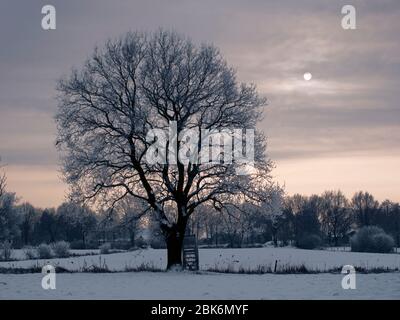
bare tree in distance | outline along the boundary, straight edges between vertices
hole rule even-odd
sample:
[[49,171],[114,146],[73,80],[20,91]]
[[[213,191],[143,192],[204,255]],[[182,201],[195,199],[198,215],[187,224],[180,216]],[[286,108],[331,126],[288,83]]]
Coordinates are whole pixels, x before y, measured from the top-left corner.
[[28,245],[31,242],[34,230],[35,224],[39,218],[39,210],[35,209],[30,203],[26,202],[18,206],[18,211],[21,220],[20,225],[22,241],[24,245]]
[[[56,215],[58,220],[64,222],[63,225],[69,226],[69,228],[73,227],[75,232],[79,233],[79,240],[82,241],[84,248],[86,245],[87,236],[95,227],[96,223],[96,219],[93,212],[86,206],[73,202],[63,202],[56,210]],[[71,232],[71,230],[66,229],[66,233]]]
[[16,209],[16,204],[18,200],[15,194],[6,190],[6,176],[5,172],[2,172],[2,167],[0,164],[0,247],[3,240],[7,245],[12,243],[13,239],[18,237],[20,233],[19,227],[20,219],[19,215]]
[[368,226],[372,224],[374,216],[378,210],[379,204],[375,199],[371,193],[365,192],[360,191],[355,193],[351,201],[352,206],[357,219],[358,224],[360,227],[364,226]]
[[[5,172],[2,172],[2,167],[3,167],[0,163],[0,198],[6,191],[6,176]],[[1,163],[1,159],[0,157],[0,161]]]
[[265,217],[270,220],[271,224],[272,238],[275,247],[279,246],[278,245],[278,232],[284,222],[283,209],[284,196],[284,192],[283,188],[277,185],[269,190],[264,190],[270,194],[269,199],[266,197],[269,201],[264,200],[261,204],[261,215],[267,216]]
[[277,184],[271,184],[269,187],[259,191],[263,194],[262,201],[248,202],[241,201],[240,197],[235,196],[225,201],[226,205],[220,210],[223,222],[230,242],[230,246],[241,246],[246,235],[251,237],[251,234],[254,230],[255,225],[260,225],[262,222],[267,221],[271,224],[273,242],[277,247],[277,234],[280,224],[283,212],[282,211],[284,191],[282,187]]
[[128,231],[129,234],[130,244],[132,248],[136,245],[135,241],[140,224],[143,217],[148,213],[150,208],[145,201],[131,196],[127,196],[117,203],[116,210],[119,215],[121,221],[121,225]]
[[333,241],[333,246],[338,246],[339,239],[344,237],[350,229],[353,219],[347,198],[341,191],[327,191],[322,194],[321,199],[321,213],[320,217],[322,226],[330,241]]
[[[96,50],[80,71],[76,70],[58,83],[59,107],[56,119],[58,130],[57,144],[63,157],[63,168],[65,179],[70,185],[72,194],[99,205],[101,203],[112,206],[128,195],[145,201],[156,215],[167,244],[168,258],[167,268],[182,265],[181,254],[183,240],[189,217],[200,204],[210,203],[219,208],[226,206],[223,200],[226,195],[239,197],[244,201],[260,201],[271,183],[270,172],[272,165],[265,155],[266,139],[256,128],[266,101],[256,93],[255,85],[238,84],[234,70],[228,66],[218,50],[210,45],[197,46],[188,39],[175,33],[161,30],[153,34],[129,33],[119,39],[108,41],[104,47]],[[177,160],[177,153],[167,157],[164,164],[149,164],[146,160],[146,154],[153,142],[146,139],[149,129],[161,129],[168,131],[171,122],[175,123],[178,136],[187,129],[206,129],[215,130],[241,128],[239,129],[255,129],[254,168],[248,175],[236,175],[236,169],[245,164],[237,162],[198,163],[191,161],[185,164]],[[184,146],[184,141],[177,140],[177,150]],[[197,153],[201,152],[200,136]]]

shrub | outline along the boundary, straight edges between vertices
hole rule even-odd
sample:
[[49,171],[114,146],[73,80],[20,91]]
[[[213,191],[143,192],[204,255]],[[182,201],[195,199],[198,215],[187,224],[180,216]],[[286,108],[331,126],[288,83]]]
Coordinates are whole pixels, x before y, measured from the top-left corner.
[[309,234],[302,236],[297,242],[297,247],[303,249],[314,249],[320,247],[322,243],[321,239],[318,235],[314,234]]
[[374,239],[373,237],[376,246],[377,252],[381,252],[385,253],[392,252],[395,244],[394,239],[389,235],[385,233],[381,233],[374,236]]
[[65,257],[69,257],[70,255],[70,251],[69,253],[70,248],[70,244],[68,242],[64,241],[59,241],[57,242],[52,244],[52,248],[54,253],[56,257],[64,258]]
[[394,241],[392,237],[384,232],[381,228],[374,226],[366,226],[359,229],[357,233],[351,238],[351,251],[362,252],[385,253],[392,252],[394,245]]
[[1,245],[0,250],[0,259],[4,261],[6,261],[11,260],[12,252],[11,243],[8,241],[6,241]]
[[102,244],[99,248],[100,250],[100,254],[109,254],[111,250],[111,244],[109,243],[106,243]]
[[37,250],[34,248],[30,246],[28,246],[24,248],[24,252],[27,259],[36,259],[37,257]]
[[41,244],[37,247],[37,256],[41,259],[48,259],[52,257],[52,252],[51,247],[47,244],[43,244],[45,243]]

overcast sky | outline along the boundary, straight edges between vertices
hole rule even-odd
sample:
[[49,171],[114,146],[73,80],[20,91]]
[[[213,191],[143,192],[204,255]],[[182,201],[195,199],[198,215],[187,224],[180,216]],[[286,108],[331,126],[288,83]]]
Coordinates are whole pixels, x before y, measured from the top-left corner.
[[[400,0],[365,1],[307,0],[254,1],[222,0],[190,1],[186,0],[130,1],[126,0],[66,1],[2,0],[0,5],[0,155],[7,166],[8,189],[16,192],[21,198],[38,206],[55,206],[62,202],[67,189],[59,177],[58,156],[54,146],[55,128],[53,117],[56,111],[55,92],[56,80],[70,71],[73,66],[79,67],[91,53],[95,45],[100,45],[109,38],[118,36],[130,30],[152,31],[161,27],[175,30],[190,37],[197,43],[205,42],[212,43],[221,49],[229,64],[236,68],[240,81],[254,82],[269,101],[261,127],[269,138],[269,155],[277,165],[273,173],[279,182],[284,183],[288,193],[318,194],[328,189],[342,189],[349,197],[357,190],[368,190],[381,200],[389,198],[400,202],[400,109],[399,102],[400,74]],[[41,7],[46,4],[54,5],[57,11],[57,30],[45,31],[41,28]],[[344,30],[341,26],[341,9],[344,4],[354,4],[357,14],[357,30]],[[311,72],[313,77],[309,82],[302,79],[305,72]]]

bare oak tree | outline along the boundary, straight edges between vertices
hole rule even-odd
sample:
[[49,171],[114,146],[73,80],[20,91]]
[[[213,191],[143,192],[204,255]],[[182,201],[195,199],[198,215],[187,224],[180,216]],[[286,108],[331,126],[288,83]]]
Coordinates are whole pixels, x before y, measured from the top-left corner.
[[[265,156],[265,136],[255,130],[255,143],[254,168],[246,175],[236,175],[236,169],[244,164],[238,161],[222,161],[203,163],[198,161],[180,162],[177,154],[167,155],[164,163],[150,165],[146,159],[146,154],[154,142],[146,137],[150,129],[161,129],[167,132],[172,122],[176,126],[178,138],[186,129],[207,129],[212,130],[235,129],[255,129],[266,101],[258,95],[254,86],[238,83],[233,69],[229,67],[217,49],[210,45],[196,46],[189,40],[177,34],[161,30],[151,35],[131,33],[115,41],[108,41],[104,48],[97,49],[80,71],[74,70],[70,76],[60,80],[58,87],[59,95],[59,109],[56,118],[58,129],[57,144],[63,157],[63,166],[66,180],[71,186],[71,193],[97,203],[102,202],[112,206],[128,195],[146,201],[158,218],[161,230],[165,237],[168,251],[168,268],[181,264],[181,251],[187,223],[190,216],[199,205],[207,203],[223,208],[223,195],[240,195],[243,200],[258,201],[262,187],[270,183],[271,162]],[[178,139],[165,144],[176,143],[179,151],[186,143]],[[203,139],[200,134],[197,153],[201,153]]]

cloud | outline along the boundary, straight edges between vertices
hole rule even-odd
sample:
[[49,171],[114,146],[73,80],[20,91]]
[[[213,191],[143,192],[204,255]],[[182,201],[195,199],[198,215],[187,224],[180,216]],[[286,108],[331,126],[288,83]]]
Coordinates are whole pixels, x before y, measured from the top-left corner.
[[[260,127],[269,135],[269,154],[278,164],[285,163],[279,170],[290,182],[292,171],[281,171],[290,166],[304,168],[306,159],[328,162],[339,155],[354,156],[362,153],[366,160],[368,153],[388,157],[399,149],[400,111],[397,94],[400,83],[400,43],[398,39],[400,4],[397,0],[367,1],[356,0],[352,2],[357,11],[357,30],[343,30],[340,23],[342,16],[339,9],[348,1],[310,0],[255,1],[225,0],[185,1],[181,0],[119,1],[100,0],[92,1],[51,1],[57,11],[57,31],[44,31],[40,28],[42,0],[18,1],[5,0],[0,3],[0,38],[2,45],[0,52],[0,154],[13,169],[13,178],[19,167],[29,180],[29,166],[34,170],[40,165],[44,177],[42,187],[34,191],[14,183],[16,191],[33,199],[37,196],[45,204],[47,176],[53,177],[52,183],[56,183],[57,154],[54,145],[55,127],[52,119],[56,110],[55,93],[56,80],[70,71],[72,66],[80,66],[93,50],[95,45],[101,45],[106,39],[120,35],[129,30],[151,31],[163,27],[184,33],[198,43],[203,42],[213,43],[221,49],[229,64],[235,67],[241,81],[254,82],[270,102]],[[372,174],[379,185],[379,177],[387,172],[377,166]],[[355,162],[350,162],[355,179],[362,168]],[[306,83],[302,78],[304,72],[311,72],[314,78]],[[61,193],[65,186],[58,182],[57,192]],[[40,183],[40,178],[35,175],[35,182]],[[324,177],[322,169],[318,176]],[[324,180],[331,178],[327,173]]]

